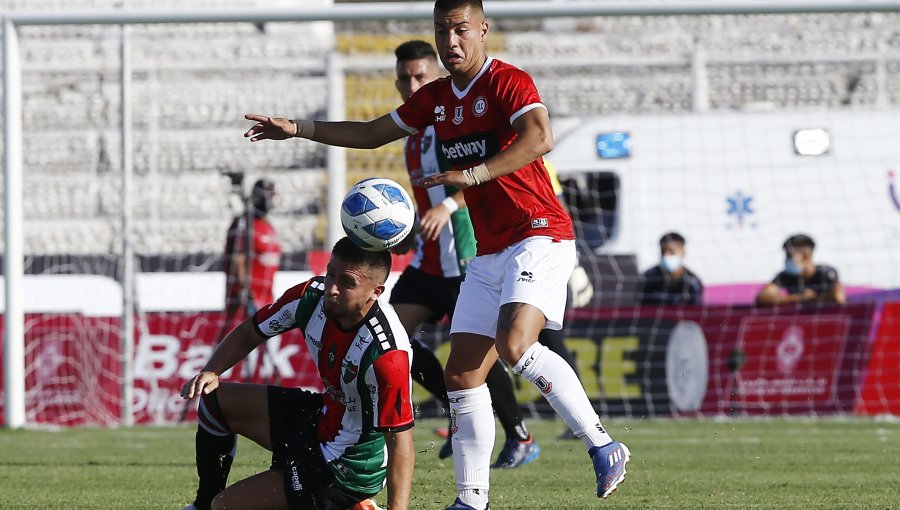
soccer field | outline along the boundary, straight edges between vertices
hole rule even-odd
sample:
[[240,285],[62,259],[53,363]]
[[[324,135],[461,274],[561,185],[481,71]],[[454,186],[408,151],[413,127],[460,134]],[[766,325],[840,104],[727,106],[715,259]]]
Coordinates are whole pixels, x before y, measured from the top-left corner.
[[[606,502],[594,498],[593,473],[580,441],[555,442],[563,427],[559,421],[531,421],[532,429],[544,450],[540,460],[516,470],[493,471],[492,509],[778,508],[791,509],[827,508],[900,509],[900,425],[851,419],[775,420],[758,421],[607,421],[612,434],[629,445],[633,455],[627,480]],[[191,500],[195,482],[193,459],[193,427],[176,428],[86,429],[51,431],[0,431],[0,509],[178,509]],[[441,443],[430,431],[443,422],[423,419],[416,428],[417,461],[411,509],[441,509],[454,499],[453,462],[437,460],[436,450]],[[242,438],[232,480],[267,468],[268,453]]]

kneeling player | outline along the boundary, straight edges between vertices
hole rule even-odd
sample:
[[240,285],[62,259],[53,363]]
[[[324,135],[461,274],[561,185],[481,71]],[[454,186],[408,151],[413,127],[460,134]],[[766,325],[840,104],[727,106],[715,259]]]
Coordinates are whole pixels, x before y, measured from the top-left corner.
[[[388,504],[391,509],[407,509],[414,462],[410,367],[411,348],[406,334],[391,306],[378,302],[392,262],[387,252],[366,252],[345,238],[335,244],[325,277],[317,277],[293,288],[232,331],[217,348],[202,371],[185,384],[182,394],[186,399],[200,394],[196,440],[197,470],[200,480],[195,501],[188,509],[345,509],[378,493],[387,479]],[[322,394],[292,388],[234,383],[219,383],[219,376],[268,338],[294,328],[300,328],[325,388]],[[273,452],[271,469],[225,487],[236,447],[236,434],[247,437]]]

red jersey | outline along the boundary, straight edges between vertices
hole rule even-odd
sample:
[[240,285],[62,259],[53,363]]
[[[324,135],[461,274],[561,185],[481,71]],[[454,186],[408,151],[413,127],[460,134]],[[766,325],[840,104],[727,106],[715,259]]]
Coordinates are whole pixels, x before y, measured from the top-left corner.
[[[397,125],[411,133],[433,124],[440,150],[439,157],[445,158],[453,169],[462,170],[478,165],[508,147],[518,136],[512,125],[520,116],[535,108],[545,108],[530,76],[520,69],[489,57],[480,71],[464,91],[458,90],[449,77],[438,79],[419,89],[410,99],[390,114]],[[499,252],[526,237],[545,236],[558,240],[574,239],[571,220],[555,196],[549,176],[541,157],[514,172],[464,190],[477,242],[477,253],[481,255]]]
[[[249,254],[251,262],[250,267],[250,290],[253,301],[257,307],[274,301],[273,290],[273,282],[280,263],[281,251],[274,228],[265,218],[256,217],[253,222],[251,250]],[[240,296],[241,286],[237,279],[237,275],[232,273],[231,268],[233,257],[240,254],[246,254],[246,243],[248,239],[245,217],[240,216],[235,218],[228,230],[225,251],[225,267],[227,280],[226,293],[226,306],[235,306],[240,304]]]

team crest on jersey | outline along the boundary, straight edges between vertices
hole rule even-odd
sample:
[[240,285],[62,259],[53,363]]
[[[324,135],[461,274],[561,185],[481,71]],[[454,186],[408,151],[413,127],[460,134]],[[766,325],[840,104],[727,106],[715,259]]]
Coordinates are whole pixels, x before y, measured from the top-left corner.
[[329,366],[333,366],[336,360],[337,347],[336,344],[332,344],[329,350],[328,354],[328,358]]
[[455,125],[458,125],[462,123],[464,119],[463,118],[463,106],[456,106],[454,112],[454,116],[453,120],[452,120]]
[[442,122],[446,120],[446,114],[445,107],[441,105],[435,107],[434,111],[435,117],[435,123]]
[[482,96],[478,96],[475,101],[473,105],[473,112],[476,117],[481,117],[486,113],[487,107],[487,103],[486,99]]
[[348,384],[354,380],[357,377],[359,368],[358,365],[354,365],[350,360],[344,360],[342,364],[344,369],[342,377],[344,383]]
[[430,148],[433,140],[433,136],[430,134],[424,135],[421,141],[421,151],[422,153],[426,153]]

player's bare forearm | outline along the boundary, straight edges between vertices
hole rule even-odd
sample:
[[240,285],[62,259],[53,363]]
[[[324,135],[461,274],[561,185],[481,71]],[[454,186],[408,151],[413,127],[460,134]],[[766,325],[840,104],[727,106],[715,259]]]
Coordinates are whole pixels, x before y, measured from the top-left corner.
[[507,148],[485,162],[493,179],[513,172],[545,155],[553,149],[553,137],[548,114],[545,108],[536,108],[520,116],[513,125],[518,133],[517,137]]
[[256,122],[244,135],[254,142],[265,140],[283,140],[296,137],[304,138],[328,145],[361,149],[369,149],[376,148],[410,134],[401,128],[387,115],[366,122],[356,121],[341,121],[337,122],[323,121],[296,120],[252,114],[247,114],[244,118]]
[[235,365],[239,361],[243,359],[266,339],[258,334],[253,325],[253,319],[249,317],[230,332],[226,336],[218,345],[203,369],[204,372],[212,372],[219,375]]
[[415,459],[412,428],[401,432],[386,433],[385,437],[388,453],[387,479],[388,507],[392,510],[404,510],[408,509]]

